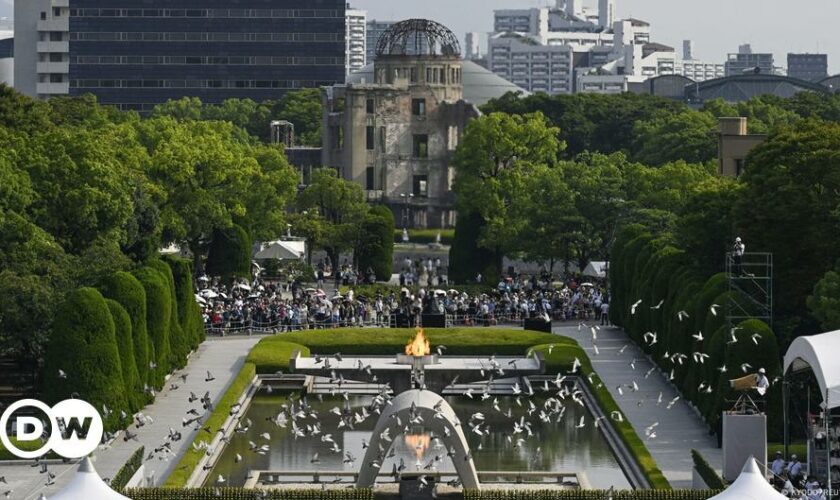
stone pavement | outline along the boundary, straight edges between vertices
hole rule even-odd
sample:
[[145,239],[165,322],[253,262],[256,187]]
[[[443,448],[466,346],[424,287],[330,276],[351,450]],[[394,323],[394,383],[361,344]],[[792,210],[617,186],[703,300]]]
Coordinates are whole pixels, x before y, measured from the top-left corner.
[[[157,458],[144,462],[147,477],[154,477],[155,484],[161,484],[177,464],[178,459],[192,442],[197,431],[182,427],[182,420],[190,408],[202,409],[199,402],[189,403],[188,399],[190,390],[200,397],[209,390],[212,402],[218,401],[239,371],[252,347],[260,340],[259,336],[245,337],[208,338],[191,357],[186,368],[177,372],[157,396],[154,404],[144,409],[142,413],[151,417],[155,421],[138,429],[132,424],[131,432],[136,433],[139,442],[134,440],[124,441],[120,435],[108,449],[101,449],[94,453],[94,464],[100,476],[104,478],[113,477],[130,457],[141,445],[145,446],[146,455],[164,442],[170,427],[182,433],[182,439],[172,444],[173,458],[165,461]],[[42,492],[48,497],[59,490],[70,481],[77,466],[73,464],[50,464],[49,471],[56,475],[54,486],[45,487],[46,475],[39,472],[39,468],[31,466],[31,460],[19,465],[11,465],[7,462],[0,464],[0,477],[5,476],[7,484],[0,484],[0,498],[35,500]],[[216,380],[205,382],[207,371],[211,372]],[[183,373],[189,374],[185,383],[177,377]],[[170,390],[170,381],[179,384],[179,389]],[[8,497],[3,495],[9,490],[13,491]]]
[[[575,326],[554,327],[554,332],[577,340],[590,357],[593,367],[605,384],[628,420],[645,443],[666,478],[674,488],[691,488],[693,463],[690,450],[697,449],[718,472],[722,466],[722,453],[714,436],[709,434],[708,427],[688,403],[681,399],[668,411],[666,406],[678,393],[663,373],[656,369],[645,379],[645,374],[654,366],[639,347],[619,328],[603,327],[597,333],[598,356],[594,353],[592,335],[589,328],[579,329]],[[623,396],[618,393],[617,386],[630,384],[634,381],[639,385],[639,392],[623,387]],[[656,423],[655,438],[646,438],[644,429]],[[657,399],[661,392],[663,402],[657,406]],[[635,359],[635,370],[630,366]]]

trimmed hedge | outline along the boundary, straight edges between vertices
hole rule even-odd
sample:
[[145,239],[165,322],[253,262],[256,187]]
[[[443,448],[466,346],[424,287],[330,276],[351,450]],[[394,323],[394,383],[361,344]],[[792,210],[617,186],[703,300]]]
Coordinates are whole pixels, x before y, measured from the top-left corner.
[[696,450],[692,448],[691,453],[695,469],[708,487],[718,490],[723,490],[726,486],[722,478],[717,473],[708,463],[702,455]]
[[134,346],[134,353],[137,370],[141,386],[149,381],[149,359],[155,359],[152,343],[148,337],[146,320],[147,316],[146,293],[144,287],[132,274],[125,272],[118,272],[104,279],[99,288],[105,297],[115,300],[125,309],[132,321],[132,334]]
[[134,500],[252,500],[256,498],[268,500],[374,500],[374,495],[372,489],[293,489],[271,490],[258,490],[239,488],[212,488],[185,489],[165,488],[130,489],[122,493]]
[[281,337],[268,337],[259,342],[251,351],[247,357],[246,362],[254,364],[257,374],[273,374],[279,371],[288,371],[291,357],[295,351],[300,351],[302,357],[307,357],[311,354],[309,348],[299,344],[287,342]]
[[163,277],[168,288],[170,300],[169,332],[170,346],[170,368],[183,368],[186,364],[186,359],[191,349],[190,341],[186,337],[179,321],[180,317],[178,306],[178,301],[175,286],[175,281],[171,269],[167,264],[160,260],[152,260],[147,264],[156,270]]
[[192,278],[192,268],[190,260],[169,256],[163,259],[170,267],[175,283],[178,317],[181,328],[188,339],[191,349],[196,349],[205,338],[205,331],[200,309],[195,299],[195,291]]
[[534,489],[524,490],[464,490],[464,500],[603,500],[607,499],[618,500],[706,500],[720,493],[720,490],[620,490],[616,491],[602,490],[538,490]]
[[[409,229],[409,243],[426,244],[436,243],[437,235],[441,234],[441,239],[440,243],[443,245],[451,245],[455,237],[455,229]],[[402,229],[394,229],[394,243],[402,243]]]
[[212,239],[209,247],[206,267],[208,274],[229,279],[235,277],[251,278],[251,250],[252,244],[251,239],[245,229],[238,225],[234,225],[228,228],[218,228],[213,231]]
[[[221,399],[217,402],[211,415],[203,422],[204,426],[213,429],[217,429],[221,427],[230,415],[229,411],[232,405],[238,401],[256,375],[255,364],[246,362],[236,377],[227,389]],[[183,488],[205,452],[196,448],[198,443],[209,438],[199,431],[193,439],[194,446],[189,447],[174,470],[167,479],[164,486],[172,488]],[[161,497],[142,497],[145,498],[176,498],[165,496]],[[204,490],[191,490],[195,492]],[[201,496],[193,498],[206,498]]]
[[159,389],[163,386],[164,378],[169,371],[171,350],[170,344],[169,329],[172,303],[168,286],[164,277],[156,270],[150,267],[144,267],[134,271],[134,275],[143,286],[146,292],[146,320],[149,336],[154,347],[157,369],[150,371],[150,384]]
[[127,484],[142,465],[145,451],[145,446],[140,446],[131,456],[112,479],[109,485],[112,489],[119,492],[124,489]]
[[115,327],[115,335],[119,352],[123,379],[123,383],[130,408],[134,412],[145,406],[145,396],[138,372],[135,358],[131,319],[126,311],[116,300],[106,299]]
[[[122,371],[113,318],[103,296],[94,288],[81,288],[69,293],[56,312],[56,317],[46,348],[44,373],[46,378],[43,391],[44,396],[51,405],[70,397],[75,393],[101,411],[105,405],[111,412],[109,416],[102,415],[106,431],[120,428],[119,414],[121,410],[130,411],[123,382]],[[66,372],[66,378],[59,377],[59,370]]]

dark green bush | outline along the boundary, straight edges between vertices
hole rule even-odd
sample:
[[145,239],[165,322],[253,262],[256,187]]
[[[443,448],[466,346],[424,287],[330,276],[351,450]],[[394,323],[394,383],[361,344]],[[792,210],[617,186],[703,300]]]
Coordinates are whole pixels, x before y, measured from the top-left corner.
[[[106,430],[115,430],[119,428],[119,411],[130,411],[122,378],[122,372],[113,319],[103,296],[94,288],[80,288],[68,294],[64,302],[59,306],[47,346],[44,371],[45,377],[43,392],[45,399],[52,404],[71,397],[75,393],[101,411],[105,405],[112,413],[107,416],[102,414]],[[66,378],[59,377],[59,370],[66,372]]]
[[726,486],[724,482],[714,469],[710,466],[703,456],[696,450],[692,449],[691,453],[695,468],[707,486],[716,490],[723,490]]
[[128,482],[134,475],[143,463],[144,454],[145,450],[144,446],[140,446],[131,456],[128,460],[111,480],[110,487],[116,491],[120,491],[125,487]]
[[155,388],[162,388],[165,376],[170,370],[170,349],[169,327],[171,312],[171,301],[169,289],[165,279],[156,269],[149,267],[144,267],[134,271],[134,275],[143,286],[146,292],[147,327],[149,336],[155,349],[155,361],[158,367],[154,370],[150,370],[150,378]]
[[269,500],[374,500],[373,490],[368,489],[335,489],[323,490],[319,488],[268,490],[251,490],[240,488],[207,488],[187,489],[165,488],[149,488],[145,489],[129,489],[123,493],[133,500],[251,500],[258,498]]
[[149,261],[148,266],[154,268],[163,277],[168,288],[170,300],[170,306],[171,310],[169,320],[170,358],[170,366],[174,368],[183,368],[186,364],[186,358],[191,350],[191,343],[184,333],[179,320],[180,318],[175,283],[171,269],[167,264],[160,260],[155,259]]
[[133,275],[126,272],[117,272],[104,280],[100,285],[101,292],[105,297],[115,300],[125,309],[131,319],[132,325],[132,335],[134,346],[134,354],[140,385],[150,382],[148,375],[149,371],[149,361],[155,359],[152,343],[148,336],[146,320],[147,315],[146,294],[144,287]]
[[138,373],[134,350],[134,343],[132,332],[131,319],[126,311],[116,300],[106,299],[115,327],[115,333],[121,364],[124,385],[128,402],[132,411],[137,411],[145,405],[146,399],[143,393],[143,387]]
[[295,351],[299,351],[301,356],[308,357],[310,354],[310,349],[302,345],[284,341],[283,336],[277,337],[270,337],[263,340],[252,349],[247,358],[247,362],[254,364],[256,368],[256,373],[261,374],[273,374],[279,371],[288,372],[291,357]]
[[390,209],[380,204],[371,208],[361,225],[359,242],[356,252],[360,271],[366,272],[369,268],[373,270],[378,281],[386,281],[390,279],[393,271],[393,254],[394,244],[392,236],[394,231],[394,218]]
[[252,241],[245,229],[238,225],[234,225],[228,228],[217,228],[213,232],[207,259],[207,271],[210,275],[222,277],[226,279],[237,277],[249,278],[251,274],[251,251]]
[[195,290],[193,285],[191,264],[189,260],[170,256],[164,259],[171,269],[175,285],[178,307],[178,319],[182,329],[189,340],[191,349],[195,349],[204,340],[205,332],[200,309],[195,299]]

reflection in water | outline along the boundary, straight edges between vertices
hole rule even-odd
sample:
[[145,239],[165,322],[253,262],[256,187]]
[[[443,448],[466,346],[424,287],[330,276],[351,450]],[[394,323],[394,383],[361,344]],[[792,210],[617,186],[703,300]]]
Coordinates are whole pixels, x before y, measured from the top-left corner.
[[[530,415],[528,401],[523,399],[520,407],[514,397],[497,396],[500,411],[493,409],[493,399],[485,401],[460,397],[446,397],[461,421],[478,471],[522,471],[585,472],[592,486],[598,488],[629,487],[627,480],[587,410],[568,400],[562,418],[555,416],[547,423],[537,417],[545,399],[536,396],[530,399],[538,409]],[[212,482],[221,474],[231,486],[243,485],[249,470],[299,471],[358,471],[378,415],[374,414],[351,429],[338,427],[340,417],[329,410],[346,405],[341,397],[324,396],[322,401],[313,395],[308,398],[309,405],[318,415],[317,420],[310,416],[296,419],[298,427],[311,429],[320,420],[320,434],[294,438],[290,421],[284,429],[273,422],[286,400],[286,396],[260,395],[254,399],[246,416],[253,424],[246,433],[236,433],[210,476]],[[387,473],[402,462],[409,472],[433,466],[439,470],[455,471],[442,442],[414,429],[409,436],[394,436],[392,451],[383,463],[382,471]],[[485,418],[481,430],[489,429],[489,434],[472,432],[467,424],[475,412],[481,412]],[[372,396],[351,396],[348,402],[354,414],[372,402]],[[531,424],[532,436],[526,431],[514,435],[514,423],[523,418]],[[250,450],[269,444],[269,450],[263,455]],[[575,428],[583,415],[586,423],[584,428]],[[238,464],[235,459],[238,455],[243,458]]]

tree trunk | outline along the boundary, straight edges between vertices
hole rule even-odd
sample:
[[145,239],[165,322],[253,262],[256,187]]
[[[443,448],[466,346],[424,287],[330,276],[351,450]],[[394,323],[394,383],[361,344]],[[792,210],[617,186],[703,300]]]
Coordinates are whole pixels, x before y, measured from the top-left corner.
[[202,257],[201,253],[200,242],[198,238],[189,241],[189,249],[192,254],[193,260],[193,272],[194,276],[201,276],[203,273]]

